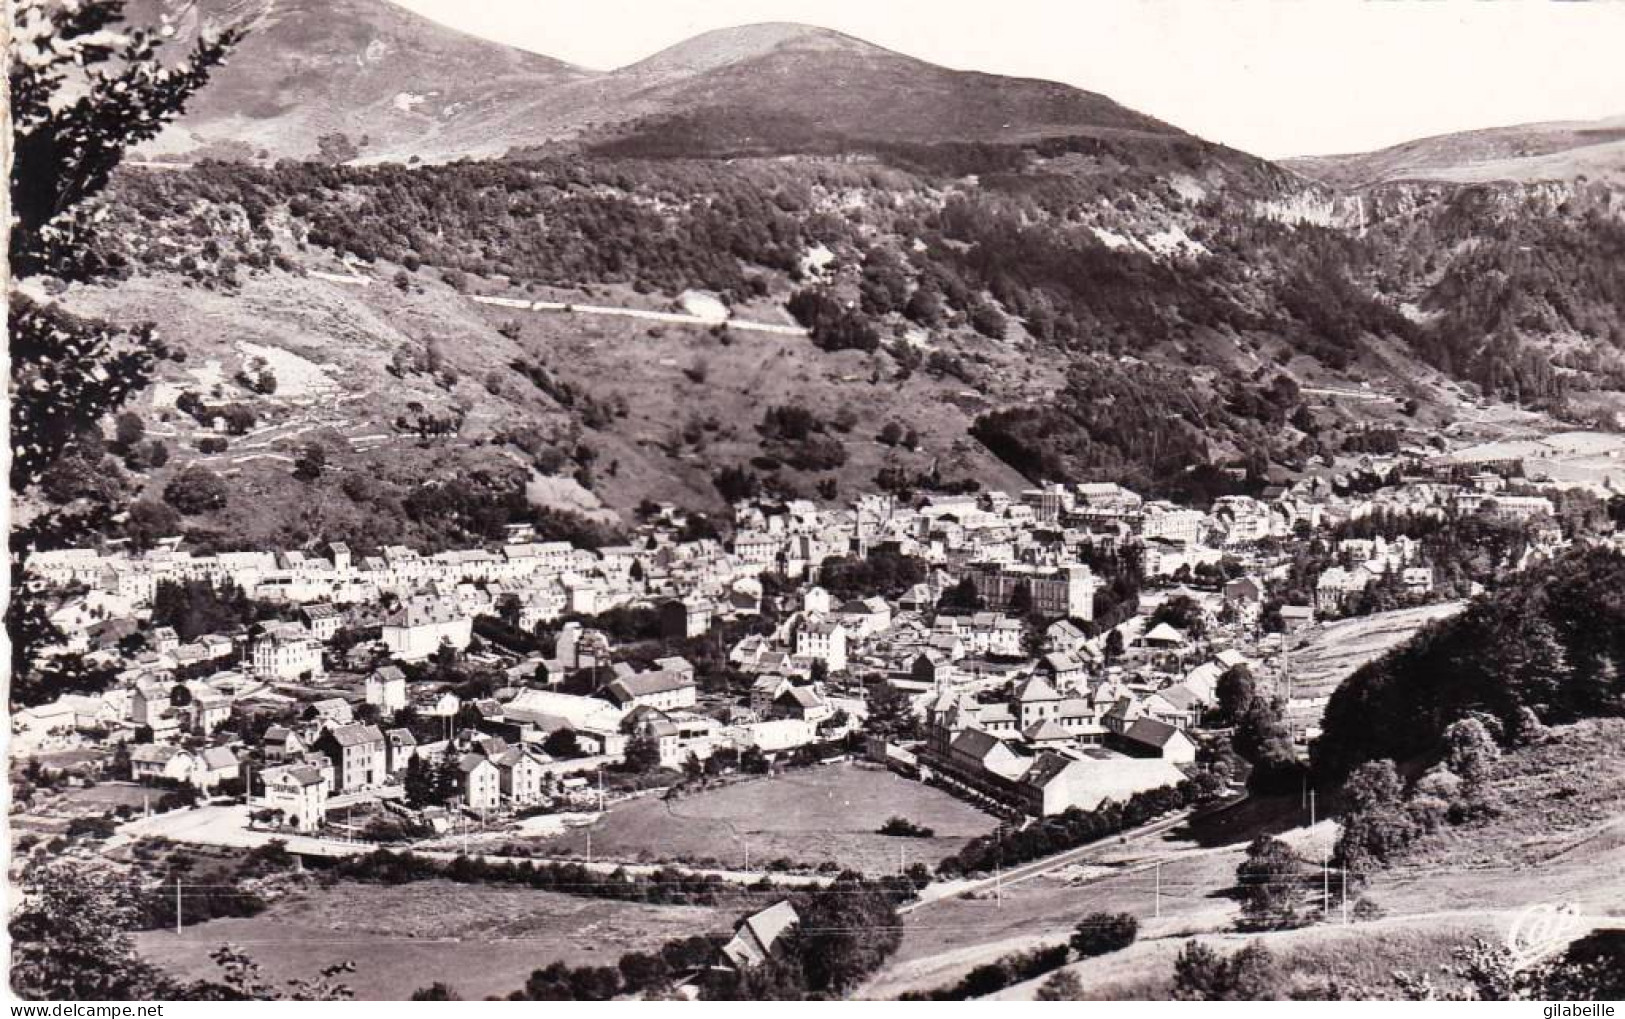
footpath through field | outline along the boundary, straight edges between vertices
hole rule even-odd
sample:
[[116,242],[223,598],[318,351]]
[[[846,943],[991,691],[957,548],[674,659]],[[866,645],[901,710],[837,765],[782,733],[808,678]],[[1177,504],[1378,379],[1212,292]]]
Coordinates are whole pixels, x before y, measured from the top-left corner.
[[471,296],[474,302],[494,306],[534,312],[558,312],[623,317],[676,324],[694,325],[706,327],[725,326],[730,330],[751,331],[791,336],[808,336],[808,331],[803,327],[730,318],[715,318],[691,314],[631,308],[482,296]]
[[[141,837],[162,838],[181,843],[243,849],[259,847],[279,840],[285,842],[290,853],[334,859],[368,853],[380,848],[397,849],[362,840],[339,840],[253,829],[248,826],[249,808],[241,804],[172,811],[130,821],[118,827],[118,834],[125,837],[119,844]],[[617,860],[587,861],[569,857],[513,856],[472,851],[464,853],[440,850],[421,850],[403,845],[396,850],[447,863],[463,855],[487,863],[567,863],[581,865],[592,873],[609,875],[618,871],[635,875],[648,875],[664,869],[680,869],[685,873],[716,878],[745,886],[769,877],[778,886],[821,887],[830,883],[828,876],[622,862]]]

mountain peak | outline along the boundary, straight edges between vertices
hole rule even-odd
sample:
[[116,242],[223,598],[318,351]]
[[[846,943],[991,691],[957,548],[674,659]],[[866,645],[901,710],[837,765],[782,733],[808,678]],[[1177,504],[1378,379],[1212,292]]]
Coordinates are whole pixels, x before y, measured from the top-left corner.
[[842,150],[854,144],[1018,142],[1053,136],[1178,136],[1181,132],[1094,94],[1056,83],[953,70],[825,28],[782,21],[709,30],[614,72],[594,72],[448,28],[384,0],[130,0],[132,21],[167,23],[181,42],[207,24],[250,23],[253,29],[181,120],[144,151],[150,155],[206,152],[219,158],[336,157],[370,161],[485,156],[551,143],[618,146],[623,154],[707,155]]
[[836,31],[806,24],[787,22],[764,22],[707,31],[666,48],[620,70],[627,73],[658,77],[701,74],[784,50],[838,52],[877,54],[889,52],[882,48]]

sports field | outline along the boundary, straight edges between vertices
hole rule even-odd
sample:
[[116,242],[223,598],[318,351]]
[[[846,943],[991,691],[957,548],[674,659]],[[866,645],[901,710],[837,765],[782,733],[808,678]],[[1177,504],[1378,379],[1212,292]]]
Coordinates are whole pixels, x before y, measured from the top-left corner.
[[[933,865],[974,837],[992,831],[996,819],[942,791],[888,772],[847,763],[793,771],[779,776],[744,781],[674,800],[646,797],[617,804],[596,824],[549,839],[548,850],[586,854],[589,830],[593,857],[651,861],[713,862],[732,868],[744,867],[747,853],[753,870],[779,858],[815,865],[828,861],[872,875],[895,872],[900,862]],[[894,815],[935,831],[931,839],[879,836],[877,829]]]

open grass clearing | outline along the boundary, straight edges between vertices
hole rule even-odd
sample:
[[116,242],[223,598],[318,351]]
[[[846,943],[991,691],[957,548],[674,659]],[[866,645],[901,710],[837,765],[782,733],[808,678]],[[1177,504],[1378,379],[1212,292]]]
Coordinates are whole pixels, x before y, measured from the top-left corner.
[[520,888],[429,881],[396,886],[344,882],[276,905],[255,918],[214,920],[185,930],[144,932],[136,938],[142,954],[184,979],[210,979],[219,973],[208,954],[228,942],[244,949],[273,981],[315,977],[324,965],[353,959],[357,970],[344,979],[362,1000],[403,1000],[417,989],[442,980],[469,1000],[518,990],[532,971],[556,960],[575,965],[614,965],[626,951],[654,949],[670,939],[731,929],[736,911],[684,906],[651,906]]
[[[995,819],[937,789],[885,771],[846,763],[798,770],[770,778],[746,780],[674,800],[642,797],[613,806],[599,822],[547,841],[548,850],[585,855],[589,830],[594,857],[698,863],[710,859],[729,867],[743,866],[747,849],[753,869],[781,857],[803,864],[832,863],[873,875],[896,871],[899,862],[934,864],[995,826]],[[895,815],[935,831],[932,838],[882,837],[876,829]]]
[[1456,601],[1386,612],[1331,622],[1315,627],[1303,642],[1292,649],[1293,695],[1298,698],[1328,697],[1342,681],[1361,667],[1402,644],[1424,626],[1460,613],[1465,603]]

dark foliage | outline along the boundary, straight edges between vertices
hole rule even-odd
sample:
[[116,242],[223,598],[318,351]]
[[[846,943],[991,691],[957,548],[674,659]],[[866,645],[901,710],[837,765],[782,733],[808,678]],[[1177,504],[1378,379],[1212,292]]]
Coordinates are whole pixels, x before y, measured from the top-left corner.
[[1137,918],[1133,914],[1096,912],[1085,916],[1076,927],[1069,943],[1072,949],[1081,957],[1092,957],[1120,950],[1134,943],[1138,934],[1139,926]]
[[1170,811],[1184,808],[1195,802],[1197,791],[1195,784],[1188,782],[1136,793],[1121,805],[1110,800],[1091,812],[1073,808],[1026,828],[979,837],[939,864],[938,872],[945,876],[990,872],[997,867],[1008,867],[1086,844],[1140,825]]
[[819,582],[837,599],[844,600],[879,595],[893,599],[925,579],[926,565],[922,559],[900,554],[886,546],[877,546],[863,559],[849,556],[826,560],[820,569]]
[[1604,549],[1575,551],[1552,564],[1521,574],[1520,582],[1472,603],[1462,615],[1425,629],[1403,647],[1353,674],[1332,696],[1314,752],[1316,767],[1330,776],[1342,776],[1365,761],[1384,758],[1400,761],[1443,755],[1443,736],[1451,724],[1477,711],[1512,727],[1523,708],[1532,708],[1543,722],[1556,723],[1625,713],[1621,666],[1625,661],[1625,557]]

